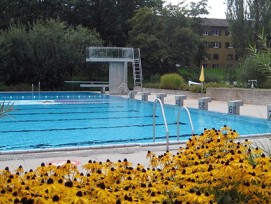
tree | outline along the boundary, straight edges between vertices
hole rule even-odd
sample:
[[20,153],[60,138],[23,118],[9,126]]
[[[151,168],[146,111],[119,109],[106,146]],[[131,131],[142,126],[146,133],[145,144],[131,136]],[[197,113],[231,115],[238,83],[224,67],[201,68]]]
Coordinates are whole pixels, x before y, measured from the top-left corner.
[[172,37],[171,42],[171,46],[169,52],[169,59],[173,62],[170,64],[180,64],[181,67],[192,66],[197,66],[197,62],[195,57],[196,57],[199,50],[199,47],[202,42],[202,41],[199,35],[195,33],[189,28],[181,28],[179,27],[174,30],[174,34]]
[[40,21],[34,24],[31,30],[27,31],[25,27],[21,25],[20,26],[14,25],[7,31],[2,31],[0,35],[0,66],[1,80],[6,84],[33,83],[41,82],[43,87],[49,89],[59,89],[64,85],[64,81],[69,79],[81,69],[85,66],[85,50],[87,46],[100,46],[102,42],[96,32],[87,29],[80,26],[73,28],[69,27],[63,22],[52,20],[46,22]]
[[19,1],[15,0],[2,0],[0,10],[0,29],[7,29],[12,21],[17,23],[19,22],[25,25],[30,26],[38,20],[40,19],[44,20],[51,19],[58,19],[67,23],[72,26],[77,26],[81,25],[90,29],[94,29],[98,32],[105,43],[105,45],[120,46],[125,46],[128,38],[128,27],[127,20],[133,17],[136,10],[145,7],[161,11],[163,6],[164,0],[136,0],[132,1],[128,0],[127,1],[117,0],[23,0]]
[[144,65],[143,74],[147,78],[156,73],[162,74],[170,72],[176,72],[176,64],[180,64],[182,66],[198,66],[200,52],[201,54],[201,59],[204,55],[203,44],[201,33],[196,33],[194,30],[200,31],[200,29],[193,27],[192,24],[196,18],[191,20],[185,16],[189,11],[185,7],[168,5],[161,13],[148,8],[139,9],[134,17],[129,22],[131,26],[129,33],[129,44],[133,47],[140,47],[142,52],[142,61]]
[[142,57],[142,63],[144,64],[143,75],[148,78],[153,72],[153,68],[157,73],[162,72],[162,64],[164,60],[166,53],[165,53],[167,46],[164,38],[165,34],[164,35],[165,30],[162,16],[156,14],[152,9],[145,7],[146,8],[139,9],[136,13],[134,17],[129,21],[131,28],[129,32],[129,43],[131,47],[138,47],[141,49]]
[[227,0],[227,15],[226,15],[228,20],[230,29],[230,33],[232,37],[232,43],[234,47],[239,58],[243,58],[247,53],[246,49],[251,42],[252,42],[253,36],[252,29],[251,31],[252,26],[252,22],[250,18],[249,17],[249,10],[247,6],[245,5],[249,4],[249,0],[248,1],[244,0]]
[[[27,32],[24,25],[16,25],[18,26],[13,26],[7,31],[0,31],[0,69],[1,81],[9,85],[14,85],[19,82],[24,83],[29,83],[30,78],[32,78],[31,72],[31,68],[32,60],[30,56],[32,51],[30,45]],[[29,73],[28,77],[24,77],[25,73]]]
[[[227,0],[227,18],[229,22],[230,26],[230,30],[232,37],[232,41],[237,53],[241,57],[245,57],[247,53],[247,49],[245,49],[249,47],[249,44],[255,43],[256,47],[259,47],[257,38],[260,33],[264,30],[267,34],[271,31],[270,27],[271,7],[271,2],[264,0]],[[267,39],[268,42],[270,42],[270,35]]]
[[250,45],[249,52],[249,54],[239,69],[240,71],[241,81],[246,82],[252,79],[256,79],[258,87],[265,88],[271,88],[271,49],[269,45],[268,47],[267,40],[267,36],[263,33],[259,35],[257,39],[258,43],[258,48],[254,45]]

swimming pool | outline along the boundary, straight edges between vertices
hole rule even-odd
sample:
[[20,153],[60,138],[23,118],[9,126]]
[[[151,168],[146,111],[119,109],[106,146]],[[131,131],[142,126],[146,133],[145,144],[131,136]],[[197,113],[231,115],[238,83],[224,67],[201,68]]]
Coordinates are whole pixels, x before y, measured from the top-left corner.
[[[0,101],[11,101],[15,103],[13,112],[9,113],[10,117],[1,118],[0,123],[0,151],[27,150],[31,149],[35,150],[52,148],[83,147],[107,145],[152,143],[153,127],[153,103],[131,99],[126,99],[122,97],[105,95],[89,92],[44,92],[38,93],[25,92],[21,93],[6,93],[0,94]],[[270,133],[271,127],[271,122],[267,120],[224,114],[189,108],[194,125],[195,133],[200,134],[206,128],[220,128],[225,125],[237,130],[242,135],[261,134]],[[170,141],[176,141],[177,124],[176,126],[178,111],[181,108],[180,140],[187,140],[191,135],[191,129],[188,116],[184,109],[176,106],[168,105],[164,105],[166,117],[169,129]],[[166,134],[161,110],[157,105],[156,116],[156,142],[166,142],[165,136]]]

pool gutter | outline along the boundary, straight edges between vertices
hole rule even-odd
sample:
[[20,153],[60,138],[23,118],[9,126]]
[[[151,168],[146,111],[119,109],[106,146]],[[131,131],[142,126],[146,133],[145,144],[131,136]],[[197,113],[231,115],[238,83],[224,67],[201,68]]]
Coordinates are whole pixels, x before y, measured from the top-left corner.
[[[133,143],[123,144],[105,145],[85,146],[79,146],[60,148],[52,148],[36,149],[20,150],[4,151],[0,151],[0,155],[24,154],[29,153],[38,153],[59,152],[70,151],[87,150],[91,150],[110,149],[136,147],[153,147],[164,146],[166,147],[167,142],[157,142],[153,143]],[[265,133],[261,134],[243,135],[240,135],[238,139],[255,139],[263,137],[271,137],[271,133]],[[186,140],[182,140],[178,141],[171,141],[170,140],[169,145],[180,145],[184,144],[188,141]]]
[[[123,144],[107,145],[87,146],[70,147],[60,148],[52,148],[38,149],[18,150],[4,151],[0,151],[0,155],[23,154],[28,153],[41,153],[56,152],[71,151],[86,150],[90,150],[109,149],[123,148],[132,147],[145,147],[160,146],[164,146],[166,147],[167,142],[157,142],[155,143],[133,143]],[[184,144],[188,141],[186,140],[183,140],[179,141],[171,141],[170,140],[169,145],[175,145]]]

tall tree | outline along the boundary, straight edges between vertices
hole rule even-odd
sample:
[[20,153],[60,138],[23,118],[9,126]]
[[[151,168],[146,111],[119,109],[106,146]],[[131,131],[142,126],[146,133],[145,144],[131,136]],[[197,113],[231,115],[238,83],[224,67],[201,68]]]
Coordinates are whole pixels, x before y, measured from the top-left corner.
[[253,34],[251,29],[252,27],[252,22],[250,18],[249,11],[249,5],[251,4],[250,0],[227,0],[227,16],[226,14],[230,27],[230,32],[232,40],[233,46],[234,46],[238,56],[241,58],[243,57],[247,54],[247,50],[246,49],[253,38]]
[[101,46],[102,42],[96,32],[87,29],[80,26],[75,27],[75,29],[68,26],[64,23],[59,21],[50,20],[47,22],[39,21],[33,25],[32,29],[26,30],[24,26],[13,26],[7,31],[1,31],[0,36],[0,71],[1,81],[7,84],[32,83],[37,83],[40,81],[45,88],[49,89],[57,89],[63,86],[65,80],[69,80],[72,76],[85,66],[85,50],[87,46]]
[[[243,58],[247,53],[247,49],[250,44],[254,43],[258,49],[260,47],[258,43],[258,34],[259,36],[264,29],[264,33],[270,33],[270,29],[271,21],[270,19],[271,15],[271,1],[261,0],[227,0],[227,19],[229,20],[230,28],[232,36],[232,40],[238,55]],[[270,42],[270,37],[266,39]]]
[[[203,51],[200,48],[202,44],[201,33],[196,33],[192,25],[193,20],[185,16],[189,13],[189,8],[184,7],[180,4],[176,6],[169,5],[161,12],[153,11],[152,9],[146,8],[139,9],[134,17],[129,21],[131,26],[129,33],[129,43],[134,47],[140,47],[142,50],[142,59],[144,66],[144,75],[146,78],[155,73],[176,72],[176,64],[180,64],[182,66],[197,66],[198,61],[196,58],[199,52]],[[203,56],[203,53],[200,55]]]
[[239,69],[240,75],[240,80],[245,83],[250,79],[256,79],[257,81],[257,87],[266,88],[271,88],[271,49],[270,45],[267,44],[267,35],[262,34],[258,35],[257,38],[258,44],[258,48],[254,45],[250,45],[249,49],[249,53],[244,62],[240,67]]
[[0,10],[0,29],[7,29],[12,21],[15,22],[19,22],[25,25],[31,25],[39,19],[47,20],[48,19],[59,19],[66,22],[70,25],[76,26],[81,25],[88,28],[93,29],[100,33],[101,36],[104,40],[106,45],[119,46],[125,46],[127,41],[129,28],[127,22],[135,13],[136,10],[145,7],[161,11],[164,1],[162,0],[129,0],[125,1],[121,0],[20,0],[22,1],[14,0],[2,0]]
[[152,9],[145,7],[146,8],[139,9],[136,13],[134,17],[129,21],[131,28],[129,32],[129,45],[133,47],[140,47],[142,55],[142,61],[144,65],[143,74],[145,77],[149,77],[153,72],[153,68],[157,72],[162,72],[162,67],[161,65],[163,61],[165,56],[166,44],[164,38],[164,34],[165,28],[161,16],[156,14]]

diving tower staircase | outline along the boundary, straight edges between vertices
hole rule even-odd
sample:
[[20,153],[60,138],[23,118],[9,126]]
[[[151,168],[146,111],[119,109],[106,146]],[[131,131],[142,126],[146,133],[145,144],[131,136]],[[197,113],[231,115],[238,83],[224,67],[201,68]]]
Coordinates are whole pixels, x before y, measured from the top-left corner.
[[88,47],[86,51],[87,51],[86,58],[86,62],[109,62],[109,92],[113,94],[118,94],[119,89],[118,89],[121,84],[128,84],[128,74],[127,67],[129,62],[132,63],[133,71],[134,90],[137,89],[142,89],[142,80],[143,82],[142,68],[140,52],[139,48],[112,47],[111,47]]
[[134,86],[134,90],[137,86],[138,87],[142,90],[142,82],[143,80],[142,67],[140,54],[140,50],[139,48],[135,49],[137,50],[133,49],[133,54],[134,52],[133,56],[134,58],[132,63],[133,67],[133,72]]

